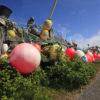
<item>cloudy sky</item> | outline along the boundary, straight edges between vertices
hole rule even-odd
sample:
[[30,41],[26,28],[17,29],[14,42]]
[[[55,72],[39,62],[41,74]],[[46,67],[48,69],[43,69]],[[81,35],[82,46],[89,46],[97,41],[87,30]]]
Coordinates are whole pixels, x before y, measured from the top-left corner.
[[[90,46],[94,45],[98,45],[100,46],[100,9],[100,0],[58,0],[58,3],[54,13],[52,17],[52,18],[54,22],[54,29],[66,39],[69,40],[74,40],[78,42],[80,47],[87,47],[87,44],[90,44]],[[27,21],[27,20],[30,16],[34,16],[38,24],[42,24],[45,19],[47,19],[51,10],[52,5],[54,1],[55,0],[0,0],[0,4],[2,4],[6,5],[12,9],[13,11],[13,13],[10,18],[11,19],[18,23],[20,25],[25,25]]]

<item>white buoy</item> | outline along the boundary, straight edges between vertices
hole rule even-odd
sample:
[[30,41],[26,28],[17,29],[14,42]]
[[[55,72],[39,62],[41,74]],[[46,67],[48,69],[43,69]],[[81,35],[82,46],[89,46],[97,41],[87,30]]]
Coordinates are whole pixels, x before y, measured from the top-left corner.
[[2,52],[5,53],[7,52],[9,48],[7,44],[3,44],[2,47]]

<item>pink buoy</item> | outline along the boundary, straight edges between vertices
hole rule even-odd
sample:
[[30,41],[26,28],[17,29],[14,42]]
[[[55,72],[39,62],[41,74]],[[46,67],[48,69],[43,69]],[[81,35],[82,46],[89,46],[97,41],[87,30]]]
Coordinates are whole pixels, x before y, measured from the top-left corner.
[[98,58],[100,61],[100,54],[98,54]]
[[86,54],[86,55],[88,62],[88,63],[92,63],[93,61],[92,57],[88,54]]
[[65,51],[66,56],[68,56],[71,61],[74,57],[75,53],[75,49],[73,48],[67,48]]
[[36,47],[39,52],[41,52],[41,45],[40,45],[36,43],[32,45],[35,47]]
[[32,72],[36,70],[39,65],[41,60],[41,57],[40,52],[35,48],[37,47],[35,47],[31,44],[26,43],[22,43],[18,45],[12,50],[12,51],[10,55],[10,57],[9,61],[12,66],[16,68],[15,69],[19,72],[23,74],[27,74]]
[[90,56],[91,56],[93,63],[95,61],[94,57],[91,51],[90,53],[88,50],[87,54]]
[[95,61],[100,61],[100,54],[94,53],[93,54]]

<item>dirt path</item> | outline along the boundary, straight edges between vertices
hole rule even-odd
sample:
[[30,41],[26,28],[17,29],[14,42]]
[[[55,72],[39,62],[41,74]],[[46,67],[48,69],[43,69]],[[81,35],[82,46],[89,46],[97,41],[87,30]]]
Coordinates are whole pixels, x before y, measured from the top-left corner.
[[78,100],[100,100],[100,72],[98,72],[98,74],[96,76],[95,80],[85,89],[83,91],[80,96]]

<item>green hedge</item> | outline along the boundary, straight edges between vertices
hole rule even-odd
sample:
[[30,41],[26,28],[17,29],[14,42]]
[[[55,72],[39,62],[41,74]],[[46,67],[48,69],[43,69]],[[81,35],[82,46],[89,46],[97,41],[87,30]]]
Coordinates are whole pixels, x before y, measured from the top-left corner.
[[[31,100],[31,99],[35,100],[33,99],[38,100],[48,100],[47,97],[49,96],[45,95],[42,95],[42,89],[43,91],[42,85],[45,85],[46,83],[45,78],[46,80],[46,76],[43,70],[39,69],[35,72],[30,74],[31,75],[22,75],[14,70],[7,62],[5,59],[0,66],[1,69],[0,74],[0,98],[3,100]],[[37,98],[39,99],[36,99]]]
[[72,89],[78,88],[83,85],[87,84],[91,78],[95,75],[96,71],[95,66],[94,68],[94,64],[86,64],[80,61],[80,59],[76,57],[72,62],[65,60],[67,59],[62,59],[57,62],[56,63],[55,65],[51,66],[47,66],[45,70],[46,71],[49,82],[49,86],[53,88],[57,88],[57,89],[61,88],[69,90],[74,90]]
[[82,85],[87,84],[90,79],[95,75],[96,71],[96,70],[93,64],[86,64],[82,62],[80,62],[80,59],[76,57],[72,62],[68,61],[67,58],[63,57],[59,57],[59,58],[56,62],[51,65],[45,66],[45,64],[43,68],[44,69],[40,68],[35,72],[32,73],[28,75],[22,75],[19,73],[8,64],[7,60],[3,60],[1,64],[0,65],[0,99],[3,100],[39,100],[49,100],[51,99],[49,94],[47,92],[46,88],[50,87],[58,89],[64,89],[71,90],[79,88]]

